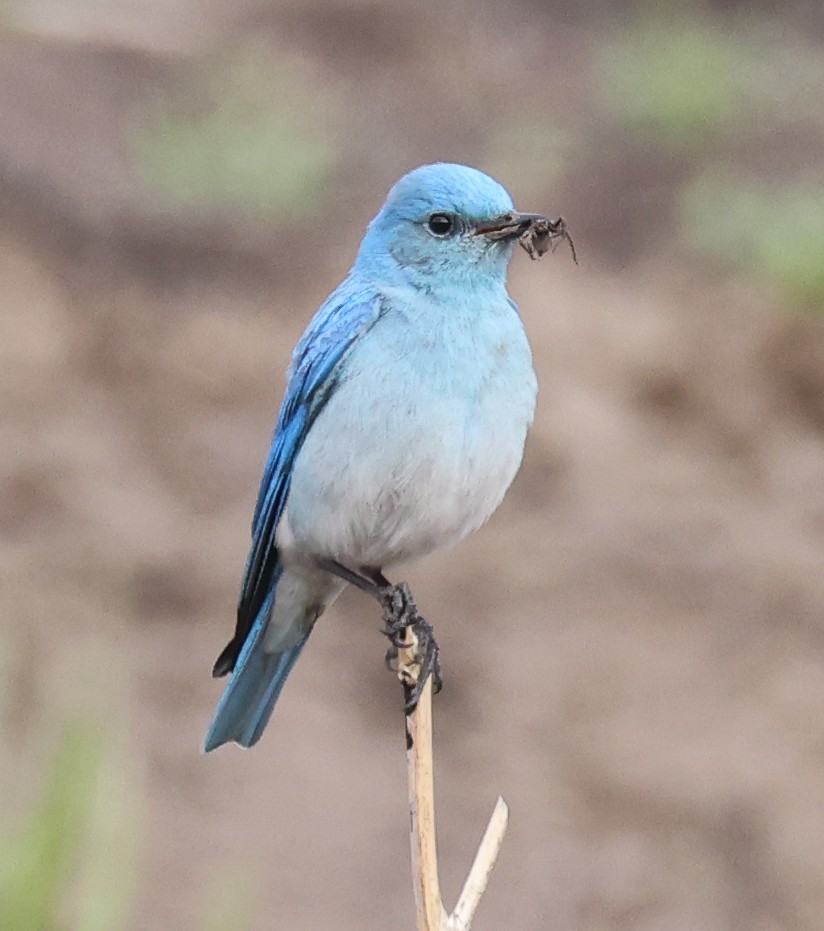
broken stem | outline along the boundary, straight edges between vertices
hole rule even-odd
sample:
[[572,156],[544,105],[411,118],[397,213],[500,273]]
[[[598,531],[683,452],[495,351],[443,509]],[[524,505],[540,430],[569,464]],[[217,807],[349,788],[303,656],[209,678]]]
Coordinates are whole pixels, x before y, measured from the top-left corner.
[[[499,796],[454,912],[447,916],[441,897],[437,862],[432,735],[432,683],[429,676],[416,705],[406,716],[408,790],[411,819],[411,845],[413,880],[416,906],[417,931],[468,931],[500,849],[508,819],[508,808],[504,800]],[[417,653],[417,639],[413,631],[407,627],[398,656],[398,675],[407,692],[418,681],[421,671]]]

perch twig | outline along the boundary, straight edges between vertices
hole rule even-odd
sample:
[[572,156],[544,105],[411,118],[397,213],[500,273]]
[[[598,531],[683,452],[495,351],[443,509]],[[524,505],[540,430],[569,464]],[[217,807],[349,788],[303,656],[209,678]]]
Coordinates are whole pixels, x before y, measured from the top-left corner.
[[[411,819],[411,854],[418,931],[469,931],[476,910],[499,852],[508,821],[508,805],[499,797],[482,839],[454,912],[447,916],[441,897],[437,860],[434,796],[432,733],[432,684],[430,675],[426,682],[417,704],[406,716],[408,790]],[[421,670],[418,658],[418,640],[411,628],[407,628],[398,650],[398,676],[407,691],[417,683]]]

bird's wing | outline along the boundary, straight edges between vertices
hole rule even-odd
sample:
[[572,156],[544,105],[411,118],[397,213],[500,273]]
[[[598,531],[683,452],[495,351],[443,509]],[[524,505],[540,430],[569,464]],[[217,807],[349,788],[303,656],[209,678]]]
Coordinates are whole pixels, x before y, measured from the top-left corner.
[[319,309],[294,351],[286,393],[282,404],[262,479],[252,525],[252,545],[247,562],[238,604],[235,634],[216,662],[212,675],[221,676],[232,670],[245,640],[256,621],[265,623],[266,617],[257,618],[279,576],[279,558],[275,543],[275,535],[288,495],[293,465],[304,440],[316,417],[335,389],[345,357],[359,338],[374,325],[381,313],[381,299],[373,290],[356,289],[349,278]]

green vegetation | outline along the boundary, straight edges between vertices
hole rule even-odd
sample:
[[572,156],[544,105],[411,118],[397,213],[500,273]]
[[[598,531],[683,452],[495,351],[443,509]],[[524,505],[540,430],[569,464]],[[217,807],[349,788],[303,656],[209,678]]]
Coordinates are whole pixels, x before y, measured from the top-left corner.
[[781,297],[791,306],[824,310],[824,188],[817,178],[798,178],[790,182],[772,183],[732,174],[708,173],[698,178],[684,190],[681,201],[682,230],[689,243],[699,251],[723,258],[755,278],[764,280],[778,290]]
[[317,204],[336,161],[335,153],[319,124],[319,101],[300,86],[299,75],[276,70],[260,56],[252,54],[198,83],[179,99],[160,99],[139,118],[133,138],[133,151],[138,171],[143,180],[176,207],[195,207],[203,210],[235,208],[250,214],[287,220]]
[[[663,161],[677,154],[684,185],[672,189],[682,239],[697,251],[723,261],[744,274],[773,288],[778,299],[793,307],[824,309],[824,188],[810,158],[803,158],[804,146],[812,154],[824,130],[824,61],[818,48],[801,35],[786,30],[780,22],[742,20],[736,29],[722,19],[712,20],[694,13],[687,20],[676,12],[669,21],[655,14],[618,33],[595,59],[596,92],[613,120],[608,132],[632,138],[654,177]],[[759,163],[772,165],[769,176],[758,169]]]
[[653,19],[621,34],[618,40],[603,49],[595,66],[601,100],[609,110],[646,139],[677,149],[693,149],[722,134],[737,115],[740,103],[735,81],[735,48],[722,32],[694,17],[686,21]]
[[105,751],[103,742],[90,728],[77,724],[67,728],[54,755],[42,795],[20,827],[0,833],[0,927],[17,931],[50,931],[69,927],[78,931],[117,931],[125,926],[134,880],[134,815],[122,782],[122,770]]
[[[67,727],[52,758],[42,793],[21,825],[0,831],[0,928],[7,931],[122,931],[129,927],[137,878],[136,861],[137,803],[121,754],[114,752],[111,743],[87,726],[77,723]],[[249,877],[231,875],[227,872],[210,885],[198,923],[205,931],[237,931],[252,924],[255,896]]]

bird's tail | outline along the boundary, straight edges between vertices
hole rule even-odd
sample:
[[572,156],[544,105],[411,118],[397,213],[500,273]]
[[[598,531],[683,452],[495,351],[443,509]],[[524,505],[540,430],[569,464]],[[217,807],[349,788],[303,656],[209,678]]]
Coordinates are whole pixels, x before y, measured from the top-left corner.
[[258,741],[270,718],[275,704],[285,682],[311,632],[310,626],[295,645],[275,654],[264,649],[266,623],[270,612],[264,607],[241,650],[233,672],[216,709],[203,746],[204,752],[208,752],[229,741],[234,741],[244,747],[251,747]]

